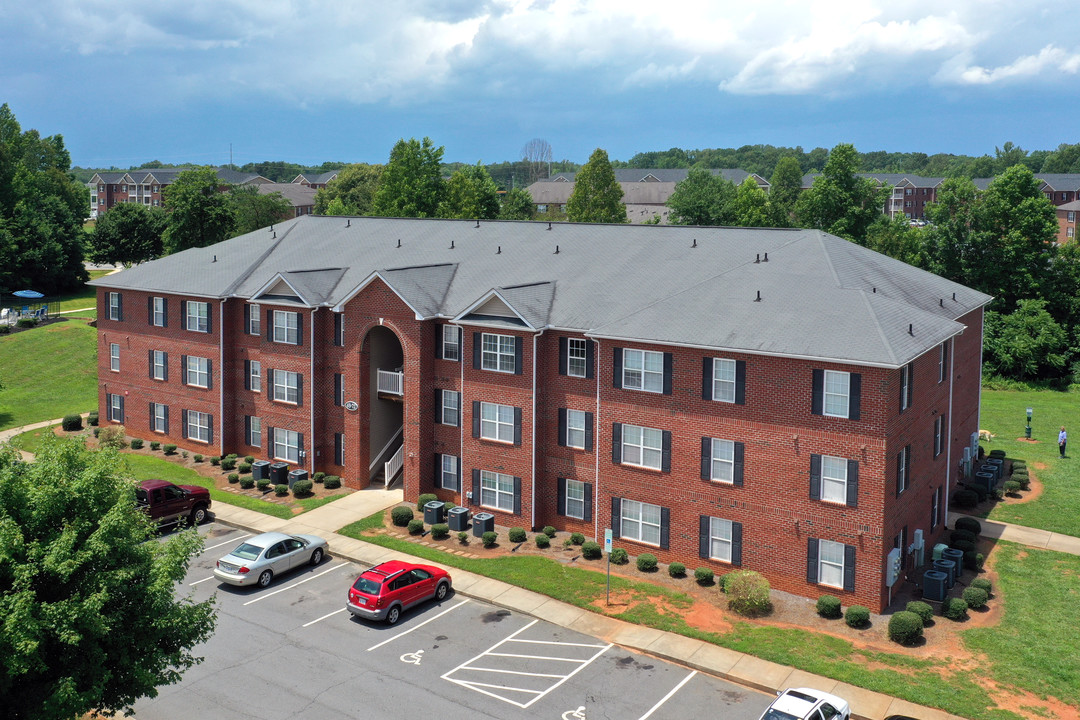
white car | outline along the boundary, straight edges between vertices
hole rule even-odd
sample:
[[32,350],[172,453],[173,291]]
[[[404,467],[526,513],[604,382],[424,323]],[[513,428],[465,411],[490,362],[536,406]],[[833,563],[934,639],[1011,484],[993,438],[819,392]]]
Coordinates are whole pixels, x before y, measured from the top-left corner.
[[278,532],[267,532],[251,538],[217,561],[213,576],[223,582],[238,586],[258,585],[265,588],[275,576],[308,564],[315,566],[321,562],[328,551],[327,541],[314,535],[289,535]]
[[760,720],[850,720],[850,705],[843,699],[831,694],[807,688],[797,688],[783,691],[762,715]]

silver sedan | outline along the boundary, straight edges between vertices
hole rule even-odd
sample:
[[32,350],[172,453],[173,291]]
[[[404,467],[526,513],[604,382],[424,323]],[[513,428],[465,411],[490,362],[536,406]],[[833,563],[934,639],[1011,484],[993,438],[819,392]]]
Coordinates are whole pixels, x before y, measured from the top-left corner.
[[258,585],[263,588],[269,585],[275,576],[305,565],[319,565],[328,551],[327,541],[314,535],[290,535],[278,532],[268,532],[248,539],[228,554],[217,561],[214,574],[220,581],[238,586]]

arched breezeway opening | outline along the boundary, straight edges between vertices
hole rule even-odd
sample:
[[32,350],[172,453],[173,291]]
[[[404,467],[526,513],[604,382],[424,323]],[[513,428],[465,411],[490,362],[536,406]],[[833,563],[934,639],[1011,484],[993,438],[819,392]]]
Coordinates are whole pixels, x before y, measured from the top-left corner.
[[364,339],[363,356],[368,363],[367,372],[368,386],[365,394],[368,399],[367,438],[369,465],[369,482],[373,485],[388,485],[400,480],[403,457],[404,376],[403,368],[404,357],[402,344],[395,333],[385,326],[372,327]]

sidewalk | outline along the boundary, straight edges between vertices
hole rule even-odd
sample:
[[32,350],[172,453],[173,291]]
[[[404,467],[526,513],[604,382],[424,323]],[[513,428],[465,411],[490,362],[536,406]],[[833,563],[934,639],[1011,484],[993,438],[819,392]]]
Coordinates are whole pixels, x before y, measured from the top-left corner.
[[[983,518],[975,518],[981,525],[981,535],[990,538],[1005,540],[1033,547],[1067,553],[1076,555],[1080,555],[1080,538],[1029,527],[994,521]],[[966,515],[950,512],[947,519],[950,526],[955,527],[955,520]]]

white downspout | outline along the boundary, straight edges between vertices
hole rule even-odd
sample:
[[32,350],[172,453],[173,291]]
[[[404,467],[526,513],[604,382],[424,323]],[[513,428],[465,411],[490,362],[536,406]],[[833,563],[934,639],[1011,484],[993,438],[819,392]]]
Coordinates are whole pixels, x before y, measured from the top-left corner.
[[[463,472],[464,446],[464,410],[465,406],[464,385],[464,367],[465,363],[464,348],[464,328],[460,325],[456,325],[459,331],[458,347],[460,372],[459,387],[460,392],[459,405],[459,447],[458,466],[457,470],[459,475],[459,504],[469,507],[471,503],[465,502],[460,502],[466,500],[465,480]],[[472,499],[479,506],[479,497]],[[471,473],[469,479],[471,493]]]
[[219,455],[224,456],[224,432],[225,428],[224,405],[224,381],[226,376],[224,362],[224,305],[228,298],[224,298],[219,305],[219,368],[220,380],[218,384],[219,388],[219,420],[220,426],[218,430],[219,436]]
[[536,464],[536,410],[537,398],[536,387],[537,365],[537,345],[538,339],[546,330],[546,326],[534,335],[532,362],[531,421],[532,428],[531,452],[532,458],[531,481],[531,500],[530,504],[531,510],[530,528],[535,530],[536,524]]
[[[312,310],[309,326],[310,339],[309,350],[310,357],[309,392],[310,400],[309,404],[310,428],[310,438],[309,443],[314,450],[315,445],[315,418],[316,406],[314,400],[315,372],[315,354],[314,350],[315,330],[315,313],[318,309],[317,307]],[[307,456],[309,477],[314,475],[314,464],[315,452],[313,451]]]
[[594,373],[596,381],[596,399],[594,437],[594,472],[593,503],[594,525],[594,537],[598,543],[602,540],[599,531],[599,458],[600,452],[598,440],[600,435],[601,426],[600,413],[601,408],[600,395],[600,340],[592,339],[595,344],[594,367]]
[[[953,413],[954,370],[955,354],[955,343],[951,338],[948,342],[950,355],[949,360],[949,395],[947,433],[946,437],[947,443],[947,469],[943,508],[939,508],[941,516],[943,527],[947,527],[947,519],[952,468],[951,461],[951,453]],[[981,361],[980,364],[980,388],[979,392],[981,401]]]

